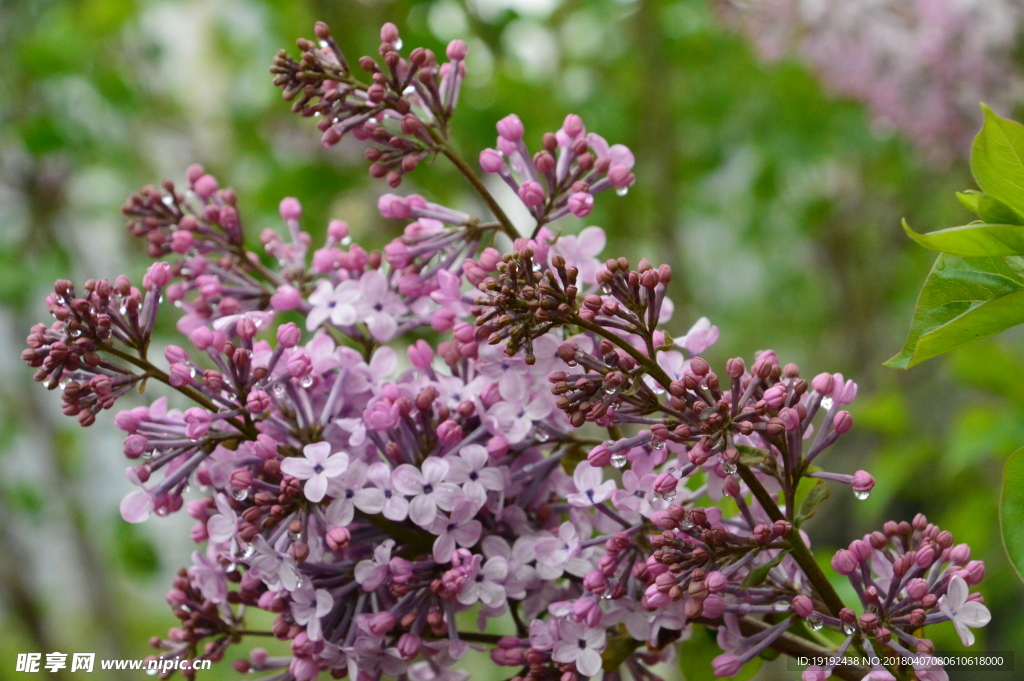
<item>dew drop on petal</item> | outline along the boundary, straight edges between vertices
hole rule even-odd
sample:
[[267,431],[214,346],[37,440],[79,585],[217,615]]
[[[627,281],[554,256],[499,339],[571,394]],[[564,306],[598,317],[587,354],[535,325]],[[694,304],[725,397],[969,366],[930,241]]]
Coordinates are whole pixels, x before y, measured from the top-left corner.
[[242,554],[242,558],[246,559],[250,558],[254,555],[256,551],[255,547],[251,542],[244,547]]

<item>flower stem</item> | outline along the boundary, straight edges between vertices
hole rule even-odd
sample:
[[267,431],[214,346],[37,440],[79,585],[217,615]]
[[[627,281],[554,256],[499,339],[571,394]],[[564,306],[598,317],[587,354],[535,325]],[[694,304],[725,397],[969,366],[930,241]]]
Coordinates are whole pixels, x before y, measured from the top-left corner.
[[502,231],[513,240],[520,238],[519,234],[503,210],[475,172],[457,152],[448,143],[442,143],[440,150],[467,179],[485,202],[501,226]]
[[[798,530],[794,528],[787,540],[792,550],[791,555],[804,572],[811,584],[834,616],[838,617],[841,610],[845,607],[841,599],[818,564],[815,558],[801,538]],[[772,521],[786,520],[772,497],[762,485],[749,467],[742,463],[737,465],[739,474]]]

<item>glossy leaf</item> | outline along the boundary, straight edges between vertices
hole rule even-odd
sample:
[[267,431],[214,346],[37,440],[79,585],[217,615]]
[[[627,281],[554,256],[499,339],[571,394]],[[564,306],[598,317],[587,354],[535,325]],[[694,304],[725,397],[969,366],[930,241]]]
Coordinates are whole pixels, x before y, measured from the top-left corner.
[[788,549],[781,552],[773,559],[752,569],[742,584],[742,588],[744,589],[760,585],[766,580],[771,569],[779,565],[787,554]]
[[931,250],[965,256],[1000,256],[1024,254],[1024,226],[1009,224],[997,224],[977,223],[945,229],[925,234],[916,233],[904,219],[903,226],[908,236],[922,246]]
[[740,454],[740,463],[749,466],[755,466],[761,463],[766,459],[768,454],[767,450],[746,445],[737,445],[736,447]]
[[1017,450],[1008,460],[1005,466],[1000,504],[1000,522],[1004,546],[1012,564],[1020,577],[1024,580],[1024,448]]
[[989,195],[1005,204],[1018,213],[1024,214],[1024,125],[997,115],[983,103],[984,123],[972,146],[971,155],[971,170],[979,186]]
[[1024,260],[1018,257],[963,257],[944,253],[939,256],[926,280],[918,300],[907,340],[901,352],[886,362],[889,367],[908,368],[933,357],[946,353],[968,342],[1000,332],[1024,322]]

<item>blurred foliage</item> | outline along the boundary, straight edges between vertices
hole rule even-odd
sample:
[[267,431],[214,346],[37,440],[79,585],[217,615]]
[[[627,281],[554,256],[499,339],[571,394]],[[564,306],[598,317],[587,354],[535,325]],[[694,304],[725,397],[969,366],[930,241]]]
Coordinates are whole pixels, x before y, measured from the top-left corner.
[[[144,247],[123,234],[119,205],[138,186],[168,177],[180,182],[187,164],[198,161],[236,191],[250,238],[278,225],[277,202],[286,195],[302,199],[305,227],[319,241],[330,217],[349,220],[355,239],[379,248],[397,229],[376,215],[376,198],[385,188],[369,180],[358,143],[323,151],[312,121],[297,118],[279,98],[267,72],[272,55],[325,19],[350,59],[375,50],[380,23],[395,21],[407,46],[425,45],[439,52],[450,38],[470,36],[469,76],[456,119],[458,144],[468,159],[494,142],[494,120],[512,111],[522,116],[531,145],[572,111],[611,142],[627,143],[638,156],[637,183],[625,197],[601,196],[587,223],[607,228],[610,254],[668,262],[674,267],[675,335],[704,314],[722,328],[722,341],[707,354],[714,363],[770,346],[809,375],[828,369],[854,378],[861,384],[852,435],[821,464],[840,473],[866,468],[879,480],[872,498],[862,503],[838,487],[806,527],[821,558],[888,519],[909,519],[919,511],[969,544],[989,568],[982,589],[994,620],[979,636],[978,650],[1024,650],[1024,592],[997,539],[998,484],[1003,461],[1024,441],[1024,336],[1015,332],[970,345],[905,373],[880,365],[899,349],[931,257],[902,234],[900,217],[922,225],[962,224],[970,218],[953,193],[971,184],[965,163],[937,170],[905,141],[870,126],[862,104],[831,97],[800,63],[760,64],[742,38],[722,26],[714,4],[701,0],[445,0],[401,2],[282,0],[0,0],[0,393],[0,452],[7,472],[0,482],[1,541],[0,594],[5,635],[0,641],[0,680],[12,673],[14,653],[29,650],[93,650],[111,657],[145,656],[148,637],[174,623],[161,598],[177,565],[188,563],[187,517],[156,520],[132,534],[115,517],[123,483],[120,444],[109,417],[61,442],[72,425],[16,357],[28,326],[44,318],[43,298],[54,277],[140,276],[146,265]],[[459,176],[441,165],[409,176],[400,191],[424,193],[457,207],[478,208]],[[929,628],[940,650],[961,649],[951,625]],[[710,640],[684,644],[687,656],[709,655]],[[756,678],[780,678],[781,662],[766,663]],[[993,678],[958,670],[956,679]]]

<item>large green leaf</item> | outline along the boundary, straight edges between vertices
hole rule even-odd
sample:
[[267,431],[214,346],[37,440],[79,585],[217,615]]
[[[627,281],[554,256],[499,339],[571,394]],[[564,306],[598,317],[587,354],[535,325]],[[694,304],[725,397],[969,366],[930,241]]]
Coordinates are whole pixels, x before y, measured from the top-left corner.
[[912,230],[905,219],[902,226],[909,237],[921,245],[931,250],[965,256],[999,256],[1024,254],[1024,226],[1009,224],[997,224],[977,223],[945,229],[925,234],[919,234]]
[[818,479],[815,483],[806,496],[800,506],[795,524],[798,528],[804,522],[814,516],[822,502],[830,496],[830,489],[828,484],[823,480]]
[[1018,213],[1024,214],[1024,125],[997,115],[983,103],[984,123],[972,146],[971,155],[971,170],[979,186],[989,195],[1005,204]]
[[1024,580],[1024,448],[1017,450],[1008,460],[1004,469],[1003,485],[1000,504],[1000,518],[1003,541],[1007,553],[1019,576]]
[[908,368],[928,359],[945,353],[973,340],[1000,332],[1024,322],[1024,260],[1019,257],[964,257],[943,253],[937,258],[920,294],[906,343],[900,353],[886,362],[889,367]]

